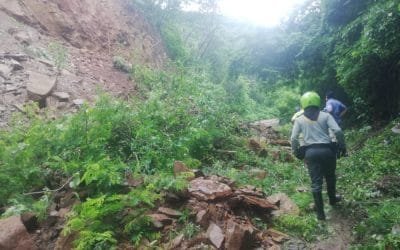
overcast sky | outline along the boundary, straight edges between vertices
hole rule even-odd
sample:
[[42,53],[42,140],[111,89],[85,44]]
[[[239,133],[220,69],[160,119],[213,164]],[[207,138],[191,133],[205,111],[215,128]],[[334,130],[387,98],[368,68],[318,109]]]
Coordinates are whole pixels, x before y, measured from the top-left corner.
[[223,15],[231,17],[237,19],[241,20],[248,21],[255,24],[268,27],[272,27],[278,25],[282,19],[288,16],[295,6],[301,4],[306,0],[220,0],[220,10]]

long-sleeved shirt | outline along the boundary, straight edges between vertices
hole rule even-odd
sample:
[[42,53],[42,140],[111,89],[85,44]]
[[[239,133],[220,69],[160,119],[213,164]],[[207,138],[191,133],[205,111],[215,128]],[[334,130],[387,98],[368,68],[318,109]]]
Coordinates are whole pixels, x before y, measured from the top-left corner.
[[318,117],[315,121],[311,120],[304,115],[302,115],[295,119],[294,126],[292,130],[291,141],[292,149],[293,151],[297,150],[300,146],[299,139],[299,135],[303,134],[304,146],[308,146],[314,144],[328,144],[332,142],[332,141],[329,135],[329,129],[335,134],[337,141],[339,145],[344,146],[345,144],[343,132],[334,119],[329,113],[323,112],[319,112]]
[[324,110],[330,113],[338,124],[342,123],[341,122],[341,118],[340,115],[343,111],[347,109],[347,107],[341,102],[333,98],[331,98],[327,100],[325,109]]

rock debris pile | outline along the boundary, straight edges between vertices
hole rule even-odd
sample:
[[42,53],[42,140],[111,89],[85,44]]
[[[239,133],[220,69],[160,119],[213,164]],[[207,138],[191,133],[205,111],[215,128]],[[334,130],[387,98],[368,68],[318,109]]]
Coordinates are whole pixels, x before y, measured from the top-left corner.
[[[218,176],[210,176],[208,177],[199,177],[190,181],[188,189],[183,200],[170,202],[172,208],[160,207],[156,212],[149,215],[153,222],[154,227],[162,231],[165,236],[167,231],[172,231],[177,228],[177,220],[182,214],[179,210],[185,210],[190,211],[190,217],[195,225],[199,225],[200,231],[195,236],[190,239],[186,239],[183,234],[179,235],[163,247],[167,249],[227,249],[231,250],[250,249],[279,249],[280,244],[287,240],[288,236],[274,229],[262,230],[256,226],[252,219],[256,217],[268,224],[271,220],[273,216],[284,213],[297,213],[299,208],[284,195],[276,195],[268,197],[260,190],[251,186],[240,187],[236,187],[234,182],[227,178]],[[175,206],[179,203],[179,207]]]

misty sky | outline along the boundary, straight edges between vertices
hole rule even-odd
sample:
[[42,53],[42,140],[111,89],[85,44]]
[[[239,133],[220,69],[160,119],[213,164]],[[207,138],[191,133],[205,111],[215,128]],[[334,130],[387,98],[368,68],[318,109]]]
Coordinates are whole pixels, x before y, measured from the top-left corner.
[[223,15],[237,19],[250,22],[259,25],[268,27],[272,27],[278,25],[282,19],[288,16],[295,6],[301,4],[306,0],[220,0],[220,10]]

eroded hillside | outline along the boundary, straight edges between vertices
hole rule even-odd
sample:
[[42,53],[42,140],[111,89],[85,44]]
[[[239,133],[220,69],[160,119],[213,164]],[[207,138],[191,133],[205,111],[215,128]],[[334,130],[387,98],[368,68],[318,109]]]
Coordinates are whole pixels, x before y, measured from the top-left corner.
[[0,126],[6,126],[13,112],[22,111],[25,104],[32,100],[57,111],[55,114],[62,114],[71,110],[85,101],[93,101],[98,92],[102,90],[115,96],[127,97],[135,92],[135,87],[128,75],[113,68],[113,57],[121,57],[133,64],[147,65],[156,68],[162,67],[166,57],[163,46],[159,36],[134,7],[126,0],[104,0],[100,1],[84,0],[72,0],[66,1],[50,0],[46,1],[38,0],[0,0],[0,89],[1,93],[0,106]]

